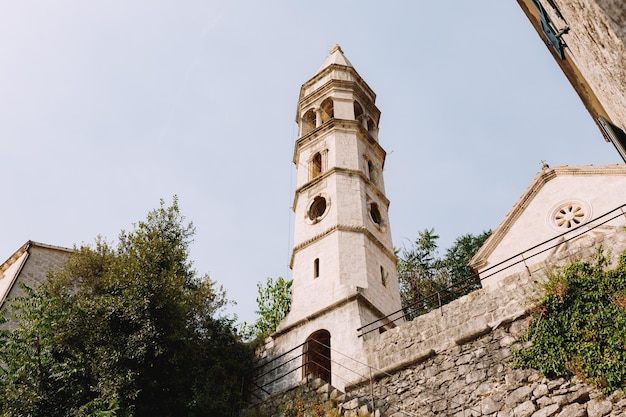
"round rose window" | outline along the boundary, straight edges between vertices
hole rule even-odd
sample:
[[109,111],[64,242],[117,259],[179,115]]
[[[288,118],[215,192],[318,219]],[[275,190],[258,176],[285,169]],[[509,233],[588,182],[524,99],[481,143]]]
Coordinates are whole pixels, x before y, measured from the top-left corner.
[[320,219],[324,215],[327,208],[327,203],[325,198],[321,196],[316,196],[310,206],[308,210],[308,216],[310,220],[315,221]]
[[589,205],[581,201],[574,201],[570,200],[570,201],[557,205],[551,212],[549,220],[550,224],[557,230],[566,230],[574,228],[584,223],[590,219],[591,211]]

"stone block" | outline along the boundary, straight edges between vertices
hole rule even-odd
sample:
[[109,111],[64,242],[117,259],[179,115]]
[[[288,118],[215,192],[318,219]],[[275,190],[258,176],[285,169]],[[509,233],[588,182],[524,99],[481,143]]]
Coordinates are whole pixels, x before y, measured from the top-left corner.
[[330,385],[328,383],[321,385],[317,390],[317,391],[319,394],[324,393],[329,393],[330,389]]
[[533,390],[533,386],[522,386],[509,394],[506,399],[505,402],[507,406],[512,407],[525,401],[529,400],[532,394]]
[[484,381],[487,375],[486,371],[484,370],[477,370],[470,372],[466,377],[466,383],[469,384],[476,382]]
[[553,404],[546,407],[540,408],[539,410],[532,414],[532,417],[548,417],[552,416],[557,413],[560,408],[561,407],[557,404]]
[[546,384],[539,384],[535,389],[533,392],[533,396],[536,398],[539,398],[544,396],[548,394],[549,392],[548,388]]
[[563,408],[557,417],[587,417],[587,413],[585,408],[582,404],[574,403],[575,404],[570,404]]
[[464,344],[474,340],[490,332],[491,328],[487,324],[483,317],[465,322],[457,337],[454,342],[458,345]]
[[352,410],[356,409],[359,405],[359,401],[358,398],[354,398],[354,399],[342,404],[342,408],[348,410]]
[[516,407],[514,408],[513,413],[515,417],[530,417],[536,411],[536,407],[534,403],[529,400],[522,403]]
[[481,410],[484,415],[488,415],[499,411],[502,407],[502,402],[500,401],[496,401],[491,397],[486,397],[481,400],[480,406]]
[[611,402],[607,400],[594,399],[587,402],[587,411],[588,417],[602,417],[607,415],[611,412],[613,407]]

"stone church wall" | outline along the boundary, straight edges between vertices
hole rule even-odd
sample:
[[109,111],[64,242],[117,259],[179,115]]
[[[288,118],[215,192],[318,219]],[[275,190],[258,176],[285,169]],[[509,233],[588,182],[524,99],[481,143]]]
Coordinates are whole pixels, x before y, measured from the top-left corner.
[[[598,98],[611,118],[622,128],[626,128],[626,65],[624,65],[624,56],[626,56],[626,7],[623,0],[554,0],[563,15],[564,19],[560,25],[569,27],[569,31],[563,36],[571,53],[572,58],[587,80]],[[552,15],[555,22],[561,20],[558,16]],[[553,12],[546,2],[546,10]]]

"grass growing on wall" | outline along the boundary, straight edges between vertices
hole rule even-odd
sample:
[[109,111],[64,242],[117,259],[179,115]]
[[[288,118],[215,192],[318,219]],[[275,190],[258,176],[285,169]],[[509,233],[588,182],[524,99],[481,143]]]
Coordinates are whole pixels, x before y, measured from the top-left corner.
[[514,352],[514,362],[517,367],[528,367],[540,370],[547,377],[555,377],[576,375],[587,382],[609,393],[623,386],[626,380],[626,252],[622,253],[617,266],[611,270],[605,270],[608,260],[600,248],[593,262],[575,262],[550,275],[544,286],[545,295],[530,312],[532,316],[527,335],[523,339],[532,342],[532,346]]

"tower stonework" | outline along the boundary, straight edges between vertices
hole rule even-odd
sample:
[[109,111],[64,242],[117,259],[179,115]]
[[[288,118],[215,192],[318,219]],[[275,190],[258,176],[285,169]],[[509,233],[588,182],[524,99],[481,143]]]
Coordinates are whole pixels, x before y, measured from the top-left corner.
[[[284,378],[281,388],[287,388],[311,373],[340,388],[359,378],[356,360],[363,360],[363,339],[375,336],[378,332],[359,337],[358,328],[380,319],[381,332],[400,323],[387,320],[386,316],[401,309],[396,266],[388,215],[389,200],[385,196],[383,170],[386,154],[378,142],[378,127],[380,112],[375,104],[376,95],[345,57],[340,47],[335,45],[327,59],[314,76],[301,87],[297,110],[298,138],[295,144],[293,160],[297,170],[297,181],[293,204],[295,214],[294,245],[290,263],[293,278],[291,310],[268,341],[265,350],[266,360],[283,355],[294,358],[288,366],[291,375]],[[282,372],[275,372],[277,378]]]
[[280,327],[287,326],[352,297],[360,303],[359,320],[362,325],[398,310],[400,303],[396,272],[396,258],[394,254],[388,217],[389,200],[385,197],[383,170],[386,153],[377,141],[380,112],[375,105],[375,94],[358,74],[343,54],[339,46],[335,46],[329,57],[314,77],[302,86],[297,109],[299,136],[294,149],[294,163],[297,169],[297,183],[293,205],[295,214],[294,247],[290,265],[293,271],[293,297],[292,310]]

